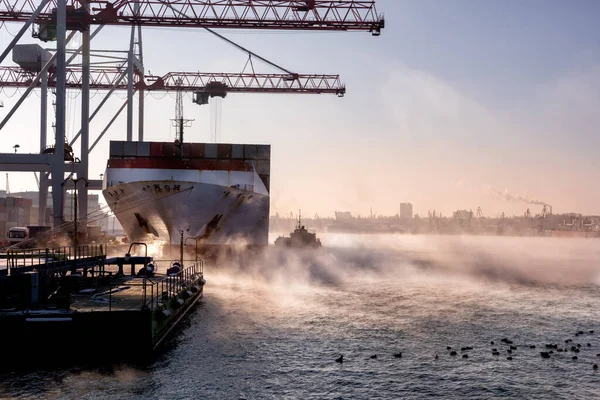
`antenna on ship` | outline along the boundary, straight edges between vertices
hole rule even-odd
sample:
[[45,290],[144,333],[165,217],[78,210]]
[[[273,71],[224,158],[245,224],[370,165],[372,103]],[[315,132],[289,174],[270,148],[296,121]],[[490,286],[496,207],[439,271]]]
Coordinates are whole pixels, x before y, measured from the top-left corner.
[[177,90],[176,93],[176,97],[175,118],[171,120],[176,128],[177,129],[175,143],[180,145],[181,155],[183,155],[183,139],[184,127],[190,127],[194,119],[184,119],[183,114],[183,92],[181,87],[182,85],[182,80],[178,79],[176,83]]

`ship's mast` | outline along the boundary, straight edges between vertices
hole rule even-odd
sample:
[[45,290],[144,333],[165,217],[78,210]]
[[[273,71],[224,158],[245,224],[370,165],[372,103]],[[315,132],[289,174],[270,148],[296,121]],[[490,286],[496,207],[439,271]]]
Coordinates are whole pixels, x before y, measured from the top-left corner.
[[183,152],[183,139],[184,127],[189,127],[194,120],[192,119],[184,119],[183,114],[183,91],[181,90],[182,80],[178,79],[176,86],[177,88],[176,93],[176,97],[175,118],[171,120],[176,128],[176,142],[178,142],[181,147],[181,151]]

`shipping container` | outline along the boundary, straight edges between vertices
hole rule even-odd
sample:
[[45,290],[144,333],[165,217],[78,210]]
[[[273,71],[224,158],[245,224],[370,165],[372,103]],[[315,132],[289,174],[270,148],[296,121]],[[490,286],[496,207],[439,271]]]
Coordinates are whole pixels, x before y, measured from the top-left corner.
[[137,153],[137,149],[136,142],[123,142],[123,156],[128,157],[136,157]]
[[6,206],[6,198],[0,198],[0,205],[5,206]]
[[206,158],[210,158],[214,159],[217,158],[218,153],[217,150],[217,145],[212,143],[206,143],[204,146],[204,157]]
[[256,170],[256,161],[254,160],[244,160],[244,164],[248,166],[249,166],[249,170]]
[[204,159],[201,163],[200,168],[198,169],[216,170],[218,165],[217,160],[209,159]]
[[231,158],[236,159],[242,159],[244,158],[244,154],[243,145],[237,144],[233,144],[232,147]]
[[192,143],[191,146],[191,157],[194,158],[204,158],[204,144],[202,143]]
[[162,147],[163,147],[163,152],[162,156],[165,157],[173,157],[179,155],[179,146],[177,146],[173,143],[165,142]]
[[247,164],[245,164],[243,160],[239,160],[233,159],[232,161],[231,159],[230,165],[232,170],[240,171],[244,171],[248,170],[247,168]]
[[111,158],[121,158],[123,155],[123,142],[121,141],[110,141],[110,153],[109,153]]
[[257,160],[256,163],[256,170],[259,175],[268,175],[270,172],[270,161],[266,160]]
[[6,200],[6,206],[7,208],[11,208],[14,207],[14,202],[15,198],[13,197],[7,197]]
[[255,145],[244,145],[244,158],[247,159],[253,160],[256,159],[257,153],[257,146]]
[[217,147],[217,158],[222,159],[229,159],[231,158],[232,146],[231,144],[218,144]]
[[150,143],[148,142],[137,142],[137,156],[140,157],[149,157],[150,155]]
[[[38,212],[39,208],[37,207],[33,207],[31,208],[30,209],[30,220],[35,221],[37,224],[38,218]],[[42,222],[43,224],[43,221]]]
[[[182,157],[188,159],[192,157],[192,144],[190,143],[185,143],[184,141],[183,146],[183,148]],[[180,150],[178,151],[181,151],[181,147]]]
[[221,170],[230,170],[231,168],[231,161],[226,159],[222,159],[218,160],[217,168]]
[[1,222],[5,222],[8,221],[8,214],[6,213],[0,213],[0,220]]
[[266,160],[270,160],[270,145],[258,145],[257,159]]
[[157,142],[151,142],[150,145],[150,156],[153,157],[162,157],[164,154],[163,147],[163,143]]

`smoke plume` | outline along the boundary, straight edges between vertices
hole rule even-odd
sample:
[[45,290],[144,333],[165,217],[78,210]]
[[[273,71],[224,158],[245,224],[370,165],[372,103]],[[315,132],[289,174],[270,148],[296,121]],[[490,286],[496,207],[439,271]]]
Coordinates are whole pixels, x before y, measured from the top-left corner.
[[529,198],[525,196],[515,193],[510,192],[507,190],[501,191],[497,189],[493,188],[489,185],[483,185],[482,188],[484,192],[497,198],[505,201],[522,202],[529,204],[533,204],[540,205],[549,206],[549,204],[543,201]]

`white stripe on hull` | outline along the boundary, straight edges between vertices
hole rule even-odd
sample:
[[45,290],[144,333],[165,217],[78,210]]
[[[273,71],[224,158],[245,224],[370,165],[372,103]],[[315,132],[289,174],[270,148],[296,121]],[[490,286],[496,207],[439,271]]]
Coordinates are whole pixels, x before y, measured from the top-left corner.
[[[180,244],[180,232],[184,230],[184,237],[201,238],[198,243],[209,245],[231,245],[241,241],[248,245],[268,246],[269,214],[269,196],[224,186],[194,182],[163,180],[122,183],[103,190],[103,195],[131,241],[143,241],[156,240],[173,244]],[[179,190],[173,190],[177,185]]]

